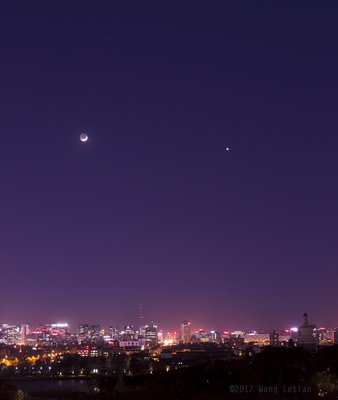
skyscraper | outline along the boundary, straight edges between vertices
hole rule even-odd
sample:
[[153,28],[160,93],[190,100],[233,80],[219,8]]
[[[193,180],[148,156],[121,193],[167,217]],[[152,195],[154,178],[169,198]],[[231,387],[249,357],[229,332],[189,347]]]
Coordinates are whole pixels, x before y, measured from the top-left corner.
[[143,317],[144,319],[143,312],[143,306],[144,305],[140,304],[139,315],[139,323],[140,327],[143,326]]
[[113,326],[112,325],[109,329],[111,339],[115,340],[119,339],[120,332],[118,327]]
[[145,342],[147,347],[152,347],[157,345],[158,344],[157,329],[157,325],[153,325],[155,324],[152,322],[150,324],[145,326]]
[[181,341],[184,343],[189,343],[191,339],[191,334],[190,329],[191,323],[186,320],[185,320],[181,326]]
[[143,320],[144,320],[143,307],[142,303],[141,305],[140,303],[139,316],[139,337],[141,338],[145,338],[145,328]]
[[102,333],[100,325],[99,325],[80,324],[79,327],[78,331],[79,335],[79,340],[80,342],[85,341],[94,341],[102,336]]
[[31,334],[30,333],[30,325],[26,323],[27,324],[21,324],[20,337],[19,343],[22,345],[26,345],[27,343],[27,335]]

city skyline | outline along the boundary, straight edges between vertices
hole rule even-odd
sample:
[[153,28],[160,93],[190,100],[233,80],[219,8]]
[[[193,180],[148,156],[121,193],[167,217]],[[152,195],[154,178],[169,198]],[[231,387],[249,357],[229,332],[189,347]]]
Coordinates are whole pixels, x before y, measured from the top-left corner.
[[2,60],[0,71],[2,79],[0,133],[0,253],[1,287],[0,321],[68,321],[71,325],[86,320],[106,325],[138,320],[140,302],[144,308],[144,320],[175,327],[187,318],[198,326],[267,330],[296,324],[305,311],[322,326],[338,326],[336,282],[338,278],[338,185],[337,58],[338,4],[280,4],[268,2],[259,7],[248,0],[232,3],[217,0],[213,3],[172,1],[89,2],[60,0],[55,4],[19,1],[3,3],[0,16]]
[[117,351],[124,349],[130,351],[142,351],[148,349],[156,349],[169,347],[175,345],[185,346],[194,343],[207,343],[237,345],[250,345],[279,347],[284,346],[303,346],[311,350],[318,349],[318,346],[325,346],[337,344],[338,334],[338,328],[318,326],[309,318],[308,313],[303,313],[302,322],[298,326],[268,330],[245,330],[237,328],[224,330],[199,328],[194,327],[190,321],[184,320],[178,328],[164,329],[153,322],[147,323],[137,326],[130,324],[123,324],[122,328],[113,324],[108,328],[99,324],[85,323],[79,324],[75,329],[65,322],[41,324],[34,326],[28,323],[14,324],[0,324],[0,345],[11,346],[27,346],[34,351],[38,349],[65,347],[67,352],[71,348],[83,356],[87,356],[93,351],[98,357],[98,351],[97,347],[106,349],[113,348]]
[[[150,324],[155,323],[159,330],[166,332],[173,332],[182,330],[183,323],[188,323],[191,331],[198,332],[199,330],[223,332],[232,332],[236,331],[251,332],[270,332],[274,330],[286,331],[298,329],[301,320],[299,315],[296,322],[283,325],[280,324],[273,327],[265,327],[257,329],[255,326],[231,326],[219,323],[213,326],[209,326],[203,323],[199,324],[191,320],[177,321],[176,324],[171,326],[165,323],[159,323],[152,319],[145,319],[141,325],[140,322],[122,320],[118,323],[112,321],[108,324],[104,324],[99,321],[80,321],[75,323],[71,323],[66,318],[62,320],[52,321],[41,321],[37,322],[27,321],[0,321],[0,325],[3,324],[15,325],[19,326],[22,324],[29,324],[32,329],[44,326],[63,324],[67,325],[71,333],[74,333],[78,331],[82,325],[100,326],[103,329],[107,331],[112,327],[118,328],[122,331],[126,326],[130,326],[138,332],[139,328]],[[324,326],[324,324],[318,323],[321,321],[315,321],[311,317],[311,323],[315,323],[317,328],[324,329],[328,328],[333,329],[337,329],[337,326],[332,323]]]

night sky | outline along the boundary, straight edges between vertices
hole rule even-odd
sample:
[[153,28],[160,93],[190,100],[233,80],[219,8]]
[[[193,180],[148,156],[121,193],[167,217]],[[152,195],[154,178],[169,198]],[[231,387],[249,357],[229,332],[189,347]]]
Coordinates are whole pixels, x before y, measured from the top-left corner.
[[[152,320],[166,329],[178,327],[185,318],[191,320],[193,328],[268,329],[301,325],[304,310],[312,323],[337,327],[338,233],[338,2],[286,1],[104,1],[2,1],[0,11],[0,252],[1,286],[0,322],[69,322],[74,328],[79,322],[100,323],[107,326],[138,322],[139,303],[143,303],[145,323]],[[90,139],[82,144],[79,133],[86,132]]]

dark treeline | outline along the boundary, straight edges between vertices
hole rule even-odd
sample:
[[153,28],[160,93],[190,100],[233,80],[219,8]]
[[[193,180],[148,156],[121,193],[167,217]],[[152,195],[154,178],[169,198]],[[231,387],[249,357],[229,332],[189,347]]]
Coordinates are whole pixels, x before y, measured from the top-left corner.
[[[329,346],[312,353],[300,347],[283,348],[279,347],[267,347],[262,352],[255,355],[246,354],[240,358],[227,361],[202,361],[196,365],[174,369],[168,371],[160,361],[157,366],[152,364],[152,373],[143,373],[148,369],[147,361],[137,362],[135,360],[129,363],[132,373],[127,374],[120,373],[113,376],[98,377],[96,389],[90,395],[77,393],[44,393],[34,394],[40,398],[57,399],[67,399],[71,398],[81,400],[94,399],[139,399],[184,400],[251,399],[276,399],[280,398],[293,399],[338,399],[338,346]],[[3,378],[0,382],[0,400],[31,399],[33,394],[18,392],[15,388],[15,378]],[[295,387],[294,392],[283,392],[284,388]],[[277,392],[259,392],[265,388],[269,390],[276,388]],[[66,362],[68,368],[73,363],[70,356]],[[311,388],[305,393],[301,392],[302,388]],[[74,355],[74,362],[79,363],[78,358]]]

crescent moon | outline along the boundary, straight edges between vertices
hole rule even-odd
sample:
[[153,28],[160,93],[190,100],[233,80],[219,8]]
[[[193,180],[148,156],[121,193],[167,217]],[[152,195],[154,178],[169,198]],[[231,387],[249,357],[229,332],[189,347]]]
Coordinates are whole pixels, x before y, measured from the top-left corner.
[[88,135],[84,133],[83,132],[80,136],[80,140],[83,142],[86,142],[88,139]]

